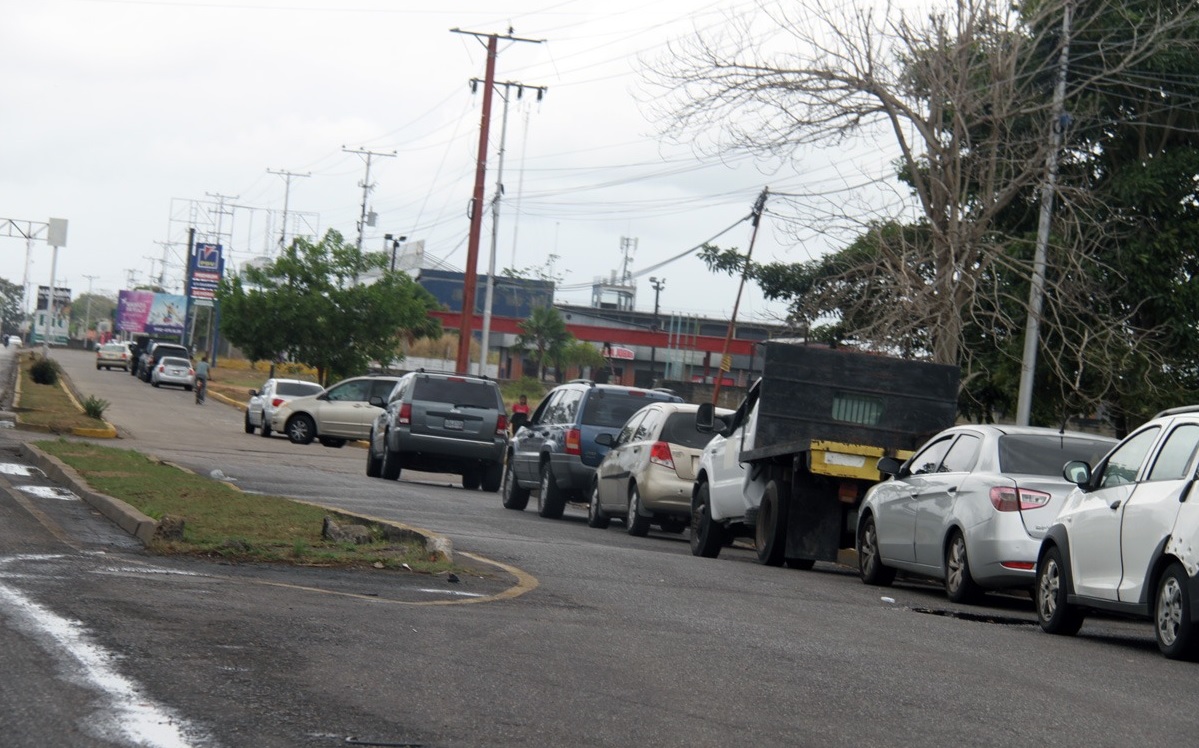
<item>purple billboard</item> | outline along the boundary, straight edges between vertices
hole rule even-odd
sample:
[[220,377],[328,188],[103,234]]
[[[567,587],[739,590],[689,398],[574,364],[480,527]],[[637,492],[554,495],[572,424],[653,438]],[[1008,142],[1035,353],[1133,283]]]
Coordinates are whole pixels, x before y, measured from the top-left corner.
[[160,294],[148,291],[130,291],[124,290],[119,292],[117,316],[117,328],[118,332],[141,333],[160,336],[183,336],[187,301],[184,295]]

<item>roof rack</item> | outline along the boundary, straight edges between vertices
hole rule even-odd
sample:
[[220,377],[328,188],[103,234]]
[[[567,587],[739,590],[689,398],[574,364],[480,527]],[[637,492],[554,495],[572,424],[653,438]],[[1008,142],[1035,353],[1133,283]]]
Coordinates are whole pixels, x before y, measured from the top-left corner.
[[597,384],[593,380],[589,379],[581,378],[576,379],[568,380],[567,384],[586,384],[593,387]]
[[1199,412],[1199,405],[1189,405],[1187,406],[1181,406],[1164,410],[1158,413],[1154,417],[1155,419],[1160,417]]

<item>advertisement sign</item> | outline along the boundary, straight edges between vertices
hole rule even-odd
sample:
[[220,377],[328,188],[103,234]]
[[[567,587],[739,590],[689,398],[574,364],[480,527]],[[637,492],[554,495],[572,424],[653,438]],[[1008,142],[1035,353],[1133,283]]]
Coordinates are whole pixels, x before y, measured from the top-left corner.
[[[71,293],[70,288],[59,287],[55,287],[54,300],[54,305],[56,310],[61,310],[71,306]],[[48,309],[49,297],[49,286],[38,286],[37,295],[37,310],[44,311]]]
[[147,291],[130,291],[124,290],[119,292],[117,315],[117,330],[121,332],[136,333],[144,333],[156,336],[182,336],[184,330],[187,299],[184,295],[160,294]]
[[189,268],[189,286],[191,299],[213,299],[223,272],[223,259],[222,246],[217,244],[198,243],[192,256]]

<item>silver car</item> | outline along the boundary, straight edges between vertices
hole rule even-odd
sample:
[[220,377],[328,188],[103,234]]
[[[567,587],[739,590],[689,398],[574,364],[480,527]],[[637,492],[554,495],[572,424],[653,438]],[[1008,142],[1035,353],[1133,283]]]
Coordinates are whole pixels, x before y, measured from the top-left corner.
[[[590,494],[588,520],[591,527],[605,529],[613,517],[623,518],[626,531],[631,535],[644,537],[652,524],[667,532],[680,532],[687,527],[691,513],[691,495],[701,453],[713,434],[696,431],[696,405],[672,402],[658,402],[644,406],[633,414],[616,435],[601,433],[595,442],[610,448],[596,470]],[[724,416],[732,411],[718,409]]]
[[167,356],[160,359],[152,369],[150,375],[150,382],[155,388],[164,384],[176,386],[180,386],[189,391],[193,390],[194,371],[190,361],[186,359]]
[[271,420],[274,411],[284,403],[297,398],[320,394],[323,388],[317,383],[293,379],[270,378],[257,390],[250,390],[244,420],[244,432],[251,435],[259,429],[262,437],[270,437],[272,433]]
[[1031,588],[1035,580],[1035,566],[1041,541],[1074,486],[1062,477],[1062,466],[1075,459],[1094,463],[1117,442],[1113,439],[1091,434],[1040,428],[993,425],[970,425],[951,428],[939,433],[904,463],[888,457],[879,460],[879,471],[893,477],[869,489],[860,508],[857,526],[857,547],[861,579],[868,584],[889,585],[899,570],[943,580],[948,597],[955,602],[974,602],[985,589]]
[[274,431],[285,433],[292,443],[306,445],[317,439],[325,447],[342,448],[348,440],[364,440],[368,438],[374,420],[380,409],[369,403],[372,397],[386,400],[399,380],[398,376],[365,376],[347,379],[331,386],[317,395],[297,398],[283,403],[272,412],[269,423]]

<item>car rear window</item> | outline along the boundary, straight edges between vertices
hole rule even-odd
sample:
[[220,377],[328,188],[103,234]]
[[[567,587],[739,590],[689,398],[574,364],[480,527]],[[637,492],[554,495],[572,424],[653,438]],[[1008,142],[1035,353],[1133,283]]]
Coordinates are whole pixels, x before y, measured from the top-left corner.
[[492,384],[480,381],[452,378],[448,379],[436,378],[417,378],[413,390],[412,401],[450,403],[460,406],[489,409],[498,409],[500,405],[496,387]]
[[323,389],[320,385],[313,383],[283,382],[276,382],[276,394],[295,397],[300,397],[312,395],[320,393]]
[[712,433],[702,433],[696,430],[694,412],[675,412],[669,416],[660,435],[660,440],[686,447],[700,449],[706,446],[712,437]]
[[190,361],[185,359],[174,357],[165,357],[160,360],[161,364],[168,366],[190,367]]
[[1083,460],[1094,466],[1110,450],[1114,443],[1105,440],[1071,436],[1025,434],[1001,436],[998,445],[1000,472],[1007,473],[1060,477],[1065,463],[1074,460]]
[[664,400],[665,398],[651,396],[649,392],[637,390],[627,392],[596,389],[587,400],[581,420],[584,425],[616,428],[620,427],[638,410],[650,402]]

